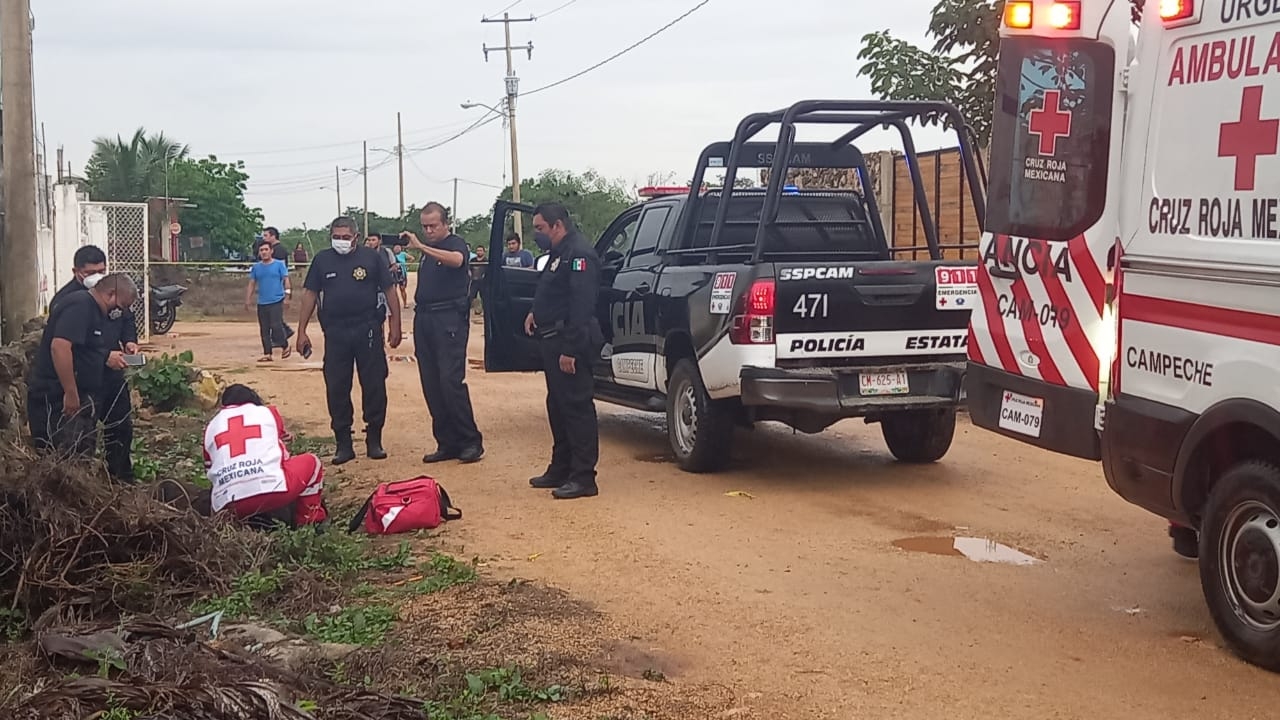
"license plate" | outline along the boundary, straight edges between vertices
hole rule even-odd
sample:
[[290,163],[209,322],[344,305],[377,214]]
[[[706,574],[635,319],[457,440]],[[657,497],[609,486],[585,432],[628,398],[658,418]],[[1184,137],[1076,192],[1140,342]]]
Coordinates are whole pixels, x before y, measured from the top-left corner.
[[859,393],[863,396],[890,395],[908,394],[909,390],[908,374],[904,372],[893,372],[889,373],[860,373],[859,378]]
[[1044,403],[1043,399],[1019,394],[1004,390],[1000,409],[999,428],[1036,438],[1040,438]]

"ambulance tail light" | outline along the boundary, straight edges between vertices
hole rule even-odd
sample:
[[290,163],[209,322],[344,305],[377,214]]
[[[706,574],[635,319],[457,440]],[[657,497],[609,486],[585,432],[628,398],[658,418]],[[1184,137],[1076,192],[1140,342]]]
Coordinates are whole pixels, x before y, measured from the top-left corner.
[[772,344],[774,340],[775,284],[772,279],[760,279],[752,284],[739,309],[739,313],[734,316],[730,336],[732,344]]
[[1005,4],[1004,23],[1006,27],[1014,29],[1028,29],[1032,27],[1033,21],[1033,3],[1028,0],[1011,0]]
[[1050,26],[1058,30],[1079,30],[1081,26],[1080,12],[1082,3],[1073,1],[1065,2],[1056,2],[1050,6],[1047,15]]
[[1159,0],[1158,12],[1162,21],[1169,23],[1183,21],[1192,18],[1195,13],[1195,0]]

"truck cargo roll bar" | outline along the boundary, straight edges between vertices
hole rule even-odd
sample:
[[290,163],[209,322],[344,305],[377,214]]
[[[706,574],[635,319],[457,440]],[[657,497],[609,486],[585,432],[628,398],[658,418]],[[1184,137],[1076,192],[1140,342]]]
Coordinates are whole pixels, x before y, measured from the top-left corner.
[[[853,128],[831,143],[800,143],[801,147],[811,150],[814,145],[827,145],[827,154],[833,155],[872,129],[887,127],[897,129],[903,141],[904,152],[914,187],[914,201],[923,223],[931,257],[936,260],[942,257],[937,228],[933,221],[914,143],[907,120],[943,116],[956,132],[963,164],[979,226],[985,225],[986,169],[975,149],[974,133],[954,104],[933,101],[875,101],[814,100],[799,102],[783,110],[748,115],[740,121],[725,160],[726,177],[718,202],[707,251],[714,252],[723,231],[739,168],[754,166],[743,161],[746,147],[751,139],[771,124],[780,124],[778,140],[773,146],[769,185],[766,189],[751,262],[760,262],[767,226],[775,223],[787,172],[795,166],[796,124],[856,124]],[[724,156],[722,143],[707,147],[700,157],[690,190],[690,202],[696,201],[712,159]],[[878,211],[873,214],[878,235],[885,237],[874,194],[867,184],[867,173],[864,161],[859,165],[813,165],[817,167],[838,167],[857,168],[869,205]],[[697,219],[692,214],[685,220],[688,233]]]

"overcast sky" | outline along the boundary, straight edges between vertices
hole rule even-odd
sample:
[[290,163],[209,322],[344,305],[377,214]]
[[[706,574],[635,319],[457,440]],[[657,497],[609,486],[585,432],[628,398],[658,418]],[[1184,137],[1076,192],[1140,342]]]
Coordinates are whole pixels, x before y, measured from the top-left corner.
[[[497,105],[503,95],[504,55],[482,56],[481,45],[503,46],[502,24],[481,24],[481,17],[501,11],[512,0],[221,0],[199,3],[165,0],[33,0],[36,106],[52,159],[59,144],[79,174],[97,135],[129,134],[140,125],[190,144],[194,154],[246,160],[250,174],[249,203],[262,208],[270,225],[326,224],[336,210],[333,167],[360,168],[362,139],[370,141],[369,206],[391,216],[398,211],[397,170],[385,151],[395,148],[395,112],[401,112],[404,131],[406,203],[451,202],[451,178],[460,177],[458,209],[463,217],[490,210],[496,189],[510,180],[505,128],[496,121],[436,149],[426,149],[482,118],[487,110],[459,108],[465,100]],[[517,102],[521,175],[528,178],[549,167],[597,171],[639,186],[653,172],[675,172],[680,183],[688,179],[701,147],[727,137],[744,113],[781,107],[803,98],[869,98],[868,82],[856,76],[861,35],[882,28],[921,42],[934,0],[711,0],[707,5],[636,50],[578,79]],[[543,16],[536,22],[512,24],[512,45],[534,44],[533,57],[515,55],[522,92],[562,79],[632,44],[698,4],[697,0],[577,0],[556,11],[566,0],[521,0],[510,9],[512,17]],[[362,205],[361,177],[343,172],[342,204]]]

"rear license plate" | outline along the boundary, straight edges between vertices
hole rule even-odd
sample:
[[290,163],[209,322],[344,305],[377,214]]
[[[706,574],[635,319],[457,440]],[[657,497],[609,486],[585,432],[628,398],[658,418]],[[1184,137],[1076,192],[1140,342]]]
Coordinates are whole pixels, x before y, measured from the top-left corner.
[[1019,394],[1004,390],[1000,409],[999,428],[1036,438],[1040,438],[1044,403],[1043,399]]
[[908,374],[904,372],[893,372],[889,373],[859,373],[859,394],[863,396],[894,395],[907,394],[909,390]]

